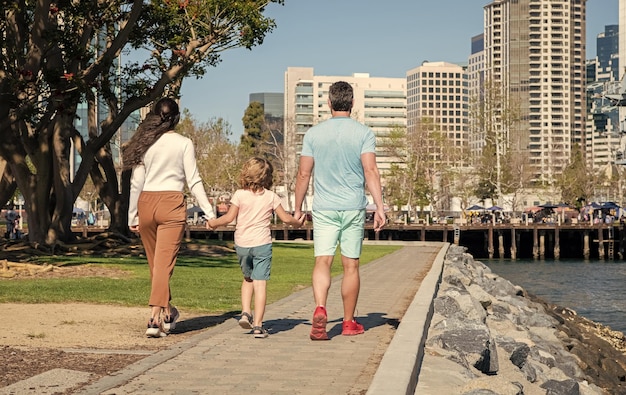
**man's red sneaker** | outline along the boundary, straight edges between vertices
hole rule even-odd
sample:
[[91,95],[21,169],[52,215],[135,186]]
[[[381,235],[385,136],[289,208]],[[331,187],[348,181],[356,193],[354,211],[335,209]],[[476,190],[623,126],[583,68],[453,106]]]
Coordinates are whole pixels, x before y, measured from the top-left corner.
[[329,340],[326,330],[327,318],[327,313],[325,307],[319,305],[315,310],[312,321],[312,326],[310,334],[310,340]]
[[364,333],[364,327],[353,319],[352,321],[343,321],[342,328],[342,335],[347,336],[356,335]]

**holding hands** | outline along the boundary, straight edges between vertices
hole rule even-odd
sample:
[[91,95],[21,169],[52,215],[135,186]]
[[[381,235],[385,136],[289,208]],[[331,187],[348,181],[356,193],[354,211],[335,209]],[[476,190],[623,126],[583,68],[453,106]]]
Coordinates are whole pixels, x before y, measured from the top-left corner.
[[[306,220],[306,214],[297,209],[293,216],[287,212],[280,206],[276,208],[275,212],[283,223],[299,228],[305,224]],[[225,225],[233,221],[236,216],[237,208],[235,208],[233,213],[226,214],[226,215],[219,218],[214,218],[206,220],[205,226],[207,230],[215,230],[217,227]],[[235,205],[230,207],[236,207]]]
[[291,223],[291,225],[299,228],[303,226],[305,226],[304,225],[306,221],[306,214],[304,213],[302,213],[297,210],[294,213],[293,219],[297,222]]

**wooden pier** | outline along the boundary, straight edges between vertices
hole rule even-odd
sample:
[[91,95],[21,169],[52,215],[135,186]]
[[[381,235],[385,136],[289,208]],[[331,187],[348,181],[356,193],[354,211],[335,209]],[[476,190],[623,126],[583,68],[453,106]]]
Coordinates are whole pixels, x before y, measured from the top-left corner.
[[[467,247],[469,252],[476,258],[529,259],[559,259],[564,258],[587,259],[623,259],[626,246],[626,232],[623,225],[618,223],[608,224],[604,223],[596,224],[583,223],[573,224],[520,224],[389,224],[380,232],[374,232],[371,224],[366,224],[365,238],[369,240],[436,241],[448,242]],[[278,224],[271,226],[272,236],[274,240],[312,240],[313,234],[311,222],[301,228],[295,228]],[[186,231],[186,238],[233,240],[234,226],[221,227],[213,231],[206,230],[203,226],[189,226]],[[92,226],[74,228],[74,232],[87,236],[104,231],[104,229]]]

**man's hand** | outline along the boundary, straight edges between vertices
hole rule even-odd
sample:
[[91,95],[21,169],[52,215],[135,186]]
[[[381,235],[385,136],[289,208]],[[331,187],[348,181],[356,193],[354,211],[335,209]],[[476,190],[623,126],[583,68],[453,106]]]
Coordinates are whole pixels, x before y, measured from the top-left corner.
[[139,233],[139,225],[132,225],[134,226],[129,226],[130,231],[135,233]]
[[294,211],[293,217],[297,219],[300,223],[301,225],[299,226],[303,226],[305,224],[306,220],[306,213],[301,213],[303,212],[299,209],[298,209]]
[[373,225],[375,232],[381,231],[380,230],[385,226],[386,222],[386,216],[383,208],[378,208],[378,206],[374,216],[374,227]]
[[[300,213],[300,216],[294,216],[298,221],[299,223],[298,227],[303,227],[306,222],[306,213]],[[296,214],[295,212],[294,214]]]

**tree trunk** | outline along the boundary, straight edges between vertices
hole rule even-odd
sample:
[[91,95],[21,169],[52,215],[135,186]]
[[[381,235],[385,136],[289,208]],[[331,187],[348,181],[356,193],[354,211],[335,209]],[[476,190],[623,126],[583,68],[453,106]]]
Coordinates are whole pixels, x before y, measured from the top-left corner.
[[73,205],[75,198],[72,190],[69,159],[71,147],[70,142],[70,135],[73,128],[72,123],[72,119],[68,112],[58,111],[55,118],[53,129],[52,138],[53,158],[52,162],[53,174],[53,189],[52,193],[54,197],[53,205],[54,209],[52,214],[50,226],[46,240],[46,244],[54,244],[55,241],[60,240],[66,242],[70,242],[75,240],[75,236],[72,232],[71,228],[71,224],[73,209]]
[[7,162],[1,158],[0,159],[0,202],[5,202],[9,201],[14,194],[17,188],[17,184],[12,174],[9,166]]

